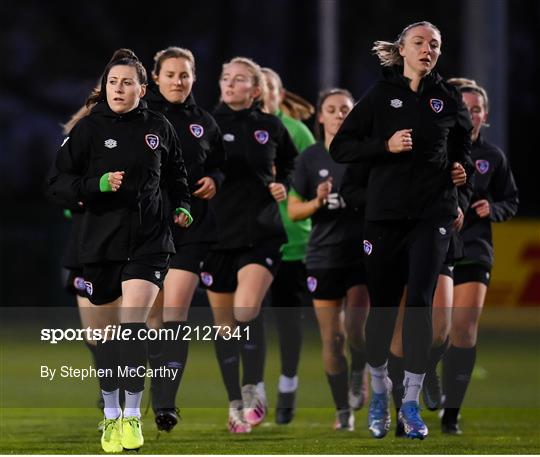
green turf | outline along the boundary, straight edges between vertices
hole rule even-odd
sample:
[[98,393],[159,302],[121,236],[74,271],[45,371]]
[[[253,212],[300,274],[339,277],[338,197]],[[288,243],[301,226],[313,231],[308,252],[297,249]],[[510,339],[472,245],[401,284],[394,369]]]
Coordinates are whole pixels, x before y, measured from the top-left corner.
[[[211,343],[198,342],[191,345],[188,365],[179,399],[183,420],[171,434],[158,436],[151,415],[144,419],[145,445],[141,452],[155,454],[210,454],[214,453],[237,454],[417,454],[421,453],[454,454],[464,453],[501,454],[540,453],[540,348],[538,335],[532,332],[484,333],[481,337],[476,371],[468,395],[462,423],[465,434],[461,437],[441,436],[437,415],[427,411],[423,413],[432,433],[425,441],[397,440],[391,435],[383,440],[370,439],[366,426],[366,410],[356,413],[356,432],[334,432],[331,428],[334,416],[330,394],[321,365],[317,333],[307,331],[300,368],[299,409],[295,420],[288,426],[274,425],[272,410],[267,421],[248,436],[231,436],[226,429],[226,398]],[[39,364],[88,366],[89,358],[86,349],[81,344],[68,343],[52,346],[41,343],[35,338],[18,338],[21,332],[3,331],[0,352],[0,453],[45,453],[50,454],[101,453],[96,425],[100,418],[99,412],[93,405],[98,396],[95,380],[84,382],[69,380],[48,382],[39,378]],[[277,348],[272,337],[269,344],[266,380],[269,399],[273,406],[278,372]]]
[[[365,411],[357,414],[357,429],[354,433],[342,432],[338,433],[331,430],[333,411],[329,409],[301,409],[293,423],[287,426],[276,426],[270,420],[246,436],[231,436],[225,429],[226,409],[193,409],[189,408],[182,411],[183,421],[172,433],[158,437],[150,417],[143,424],[146,443],[140,452],[155,454],[176,454],[180,453],[199,454],[357,454],[417,454],[421,453],[450,454],[514,454],[539,452],[538,422],[540,417],[536,409],[468,409],[463,412],[465,417],[463,424],[467,435],[460,437],[443,436],[439,433],[437,420],[433,413],[424,415],[433,433],[423,442],[395,438],[391,435],[383,440],[370,439],[365,426],[366,418]],[[49,454],[100,453],[99,434],[95,429],[99,416],[96,411],[85,409],[28,410],[11,409],[2,413],[1,453],[45,453]]]

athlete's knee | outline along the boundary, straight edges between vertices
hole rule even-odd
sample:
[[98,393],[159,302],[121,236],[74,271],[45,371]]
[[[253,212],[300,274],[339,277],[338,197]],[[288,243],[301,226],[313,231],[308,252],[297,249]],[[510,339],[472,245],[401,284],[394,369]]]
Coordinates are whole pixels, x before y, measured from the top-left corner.
[[335,355],[342,354],[344,347],[345,337],[342,333],[338,331],[333,331],[335,332],[330,332],[326,335],[323,336],[322,341],[324,348],[328,351]]
[[451,340],[453,345],[464,348],[476,346],[478,329],[476,324],[470,323],[468,325],[464,325],[457,328],[452,332]]
[[365,343],[365,334],[363,326],[346,326],[347,336],[350,343],[353,347],[362,347]]
[[239,307],[235,306],[234,311],[234,316],[237,321],[244,322],[248,322],[254,320],[259,315],[260,309],[258,306],[241,306]]
[[443,344],[446,340],[449,334],[450,330],[450,326],[445,323],[433,323],[433,346],[439,346]]

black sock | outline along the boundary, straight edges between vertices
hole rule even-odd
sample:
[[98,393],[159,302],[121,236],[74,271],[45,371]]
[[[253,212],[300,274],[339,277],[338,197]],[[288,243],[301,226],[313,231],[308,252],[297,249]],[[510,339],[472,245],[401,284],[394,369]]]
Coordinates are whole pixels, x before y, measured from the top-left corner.
[[99,377],[99,383],[101,390],[108,392],[112,392],[120,387],[118,375],[119,343],[117,340],[112,340],[103,342],[99,340],[95,350],[96,369],[101,370],[107,370],[102,372],[106,375]]
[[445,396],[443,421],[448,420],[456,421],[460,408],[461,408],[475,363],[476,357],[476,346],[469,348],[457,348],[451,345],[444,357],[443,370],[443,391]]
[[218,362],[227,392],[229,401],[240,400],[242,399],[240,386],[239,365],[239,342],[235,337],[226,340],[219,335],[214,342],[215,349]]
[[[160,338],[153,340],[148,340],[148,364],[153,370],[158,369],[161,365],[161,358],[162,354],[163,342]],[[157,409],[159,404],[161,404],[159,397],[161,390],[160,384],[162,379],[159,377],[151,377],[150,381],[151,389],[152,402],[154,409]]]
[[348,382],[348,372],[346,369],[344,372],[334,375],[326,374],[327,378],[331,391],[334,402],[337,410],[349,409],[348,394],[349,383]]
[[428,371],[436,371],[438,364],[444,355],[448,347],[448,336],[444,343],[440,346],[432,347],[429,358],[428,365]]
[[403,358],[395,356],[391,351],[388,358],[388,371],[389,377],[392,382],[392,396],[394,401],[394,405],[397,412],[401,408],[404,391],[403,383],[404,377],[404,371]]
[[281,363],[281,374],[287,377],[294,378],[297,374],[302,342],[302,309],[298,307],[290,307],[286,308],[274,308],[277,329],[279,336]]
[[158,369],[161,364],[160,360],[162,352],[163,345],[163,341],[159,338],[154,340],[148,340],[148,360],[149,366],[153,369]]
[[349,348],[351,356],[351,371],[361,371],[365,369],[366,361],[366,355],[365,346],[359,349],[355,349],[350,343]]
[[[262,313],[254,319],[248,322],[238,324],[240,328],[242,337],[240,341],[240,350],[242,358],[243,374],[242,385],[252,384],[255,385],[263,380],[266,351],[266,341],[263,317]],[[245,331],[249,327],[249,332]]]
[[144,386],[145,376],[134,375],[133,370],[137,370],[142,373],[141,366],[146,367],[148,357],[147,340],[139,338],[139,332],[146,328],[145,324],[140,321],[135,323],[121,323],[122,333],[128,329],[132,331],[126,340],[121,340],[119,346],[119,362],[122,372],[127,372],[131,373],[121,378],[120,384],[123,389],[130,392],[140,392],[144,390]]
[[[175,400],[185,367],[188,354],[189,341],[182,338],[179,340],[168,338],[163,340],[162,349],[162,353],[160,359],[160,366],[171,369],[178,369],[177,374],[175,378],[167,376],[161,378],[159,389],[159,393],[156,407],[160,409],[162,408],[171,409],[175,408]],[[164,322],[164,328],[177,334],[182,335],[178,328],[182,328],[186,323],[184,322],[174,321],[174,322]]]

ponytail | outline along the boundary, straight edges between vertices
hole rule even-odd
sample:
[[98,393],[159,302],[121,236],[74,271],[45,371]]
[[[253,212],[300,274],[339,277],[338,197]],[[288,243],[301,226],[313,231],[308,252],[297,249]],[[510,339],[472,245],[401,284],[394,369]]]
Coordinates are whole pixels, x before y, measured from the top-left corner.
[[441,35],[440,30],[433,24],[427,21],[421,21],[409,25],[404,28],[398,37],[395,42],[383,41],[375,41],[372,48],[372,52],[378,57],[381,65],[384,66],[403,65],[403,57],[399,54],[400,47],[404,45],[405,39],[408,32],[415,27],[422,26],[431,28]]

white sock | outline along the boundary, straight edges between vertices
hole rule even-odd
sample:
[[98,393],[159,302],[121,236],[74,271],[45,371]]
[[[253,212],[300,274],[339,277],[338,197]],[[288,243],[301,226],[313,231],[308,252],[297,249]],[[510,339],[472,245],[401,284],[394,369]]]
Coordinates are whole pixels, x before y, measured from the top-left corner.
[[104,411],[105,419],[116,419],[120,416],[122,411],[120,407],[119,398],[119,389],[108,392],[103,390],[101,391],[104,402]]
[[266,401],[266,397],[265,386],[264,382],[260,381],[262,382],[257,383],[256,388],[256,392],[259,397]]
[[387,362],[386,362],[381,366],[377,367],[373,367],[368,364],[369,369],[371,376],[371,385],[372,389],[375,394],[381,394],[386,392],[391,389],[390,381],[388,377]]
[[142,397],[143,391],[137,392],[130,392],[126,390],[125,393],[125,400],[124,417],[136,417],[140,418],[141,416],[140,408]]
[[283,376],[285,375],[280,375],[278,388],[279,392],[284,393],[291,393],[296,391],[298,387],[298,376],[291,377]]
[[417,374],[406,371],[404,371],[404,378],[403,383],[404,389],[404,393],[402,401],[404,403],[410,401],[414,401],[419,404],[419,397],[425,375],[426,374]]

